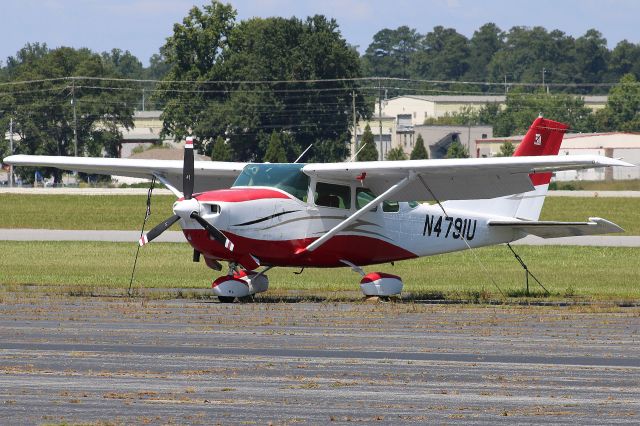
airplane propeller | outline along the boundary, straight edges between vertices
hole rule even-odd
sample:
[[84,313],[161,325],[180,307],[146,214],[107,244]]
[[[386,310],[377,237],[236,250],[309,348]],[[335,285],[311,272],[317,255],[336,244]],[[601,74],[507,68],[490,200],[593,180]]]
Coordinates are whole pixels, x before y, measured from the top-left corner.
[[[193,138],[187,138],[185,145],[183,161],[183,190],[184,198],[174,204],[174,214],[166,220],[156,226],[145,235],[141,236],[138,244],[142,246],[150,242],[159,236],[168,229],[181,218],[187,220],[192,219],[199,223],[209,234],[211,238],[223,246],[230,252],[234,252],[235,246],[233,242],[229,239],[217,228],[207,221],[199,214],[200,206],[199,202],[193,198],[194,182],[194,163],[193,142]],[[259,262],[252,256],[248,253],[239,253],[240,258],[239,263],[247,269],[252,270],[259,266]]]
[[139,241],[139,245],[142,246],[153,240],[169,228],[176,222],[180,219],[180,215],[175,214],[169,218],[156,226],[152,229],[146,234],[140,237]]
[[194,186],[194,160],[193,143],[193,139],[194,138],[190,137],[186,139],[183,157],[183,189],[184,199],[187,200],[191,199],[192,197]]

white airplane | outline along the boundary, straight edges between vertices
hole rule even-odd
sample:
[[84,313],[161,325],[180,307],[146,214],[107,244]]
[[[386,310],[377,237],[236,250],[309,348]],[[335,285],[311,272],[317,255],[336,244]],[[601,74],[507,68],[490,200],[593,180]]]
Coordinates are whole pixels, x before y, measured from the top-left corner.
[[[363,266],[390,262],[510,242],[530,234],[545,238],[624,232],[619,226],[600,218],[591,218],[586,222],[551,222],[538,220],[551,177],[554,171],[633,165],[619,160],[600,156],[557,156],[567,125],[539,117],[533,123],[513,157],[311,164],[268,164],[217,162],[194,162],[192,138],[186,141],[183,163],[177,161],[14,155],[3,161],[16,166],[42,166],[82,172],[158,179],[179,198],[172,207],[175,214],[140,238],[140,246],[151,241],[178,221],[187,240],[194,247],[194,261],[203,256],[208,266],[216,270],[222,270],[221,260],[229,263],[229,272],[213,281],[213,291],[224,303],[268,289],[266,271],[273,267],[333,267],[348,266],[362,275],[360,286],[366,296],[387,296],[400,294],[403,284],[400,277],[382,272],[364,273]],[[414,201],[436,201],[430,205]]]

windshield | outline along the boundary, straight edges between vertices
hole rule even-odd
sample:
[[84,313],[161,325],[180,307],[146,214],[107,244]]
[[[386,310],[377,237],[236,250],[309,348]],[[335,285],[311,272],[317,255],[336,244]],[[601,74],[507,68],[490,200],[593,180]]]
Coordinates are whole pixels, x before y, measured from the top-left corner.
[[309,177],[301,171],[305,164],[275,164],[265,163],[263,164],[250,164],[245,167],[232,186],[232,187],[243,186],[257,186],[274,187],[282,190],[292,195],[301,200],[306,202],[309,183]]

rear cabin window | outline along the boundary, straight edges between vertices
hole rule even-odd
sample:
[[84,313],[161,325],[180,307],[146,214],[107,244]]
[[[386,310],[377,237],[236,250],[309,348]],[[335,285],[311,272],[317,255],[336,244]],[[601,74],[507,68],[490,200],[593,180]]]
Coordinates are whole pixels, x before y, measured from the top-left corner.
[[398,212],[399,210],[399,203],[396,201],[384,201],[383,204],[383,212]]
[[315,201],[316,205],[320,206],[337,208],[350,209],[351,197],[350,186],[339,185],[319,182],[316,184]]

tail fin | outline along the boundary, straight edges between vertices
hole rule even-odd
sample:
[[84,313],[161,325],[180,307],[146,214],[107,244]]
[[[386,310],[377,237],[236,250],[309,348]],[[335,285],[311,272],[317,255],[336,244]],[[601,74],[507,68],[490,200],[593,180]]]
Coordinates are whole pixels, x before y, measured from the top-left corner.
[[[527,133],[515,152],[513,156],[527,156],[558,155],[563,138],[568,126],[566,124],[546,119],[540,116],[532,124]],[[520,219],[533,220],[538,220],[542,209],[552,175],[552,173],[532,173],[530,178],[535,188],[534,190],[517,196],[520,200],[517,210],[513,216]]]
[[[461,201],[446,201],[447,206],[452,208],[471,209],[485,213],[527,220],[535,220],[539,218],[552,174],[548,173],[534,173],[529,175],[535,189],[526,193],[519,194],[487,200]],[[568,127],[566,124],[546,119],[541,116],[535,119],[522,141],[516,150],[513,156],[527,156],[558,155],[563,137]]]
[[[529,156],[558,155],[563,137],[568,127],[566,124],[546,119],[540,116],[532,124],[527,133],[513,155],[514,156]],[[551,173],[536,173],[530,175],[532,182],[534,186],[549,184],[551,177]]]

